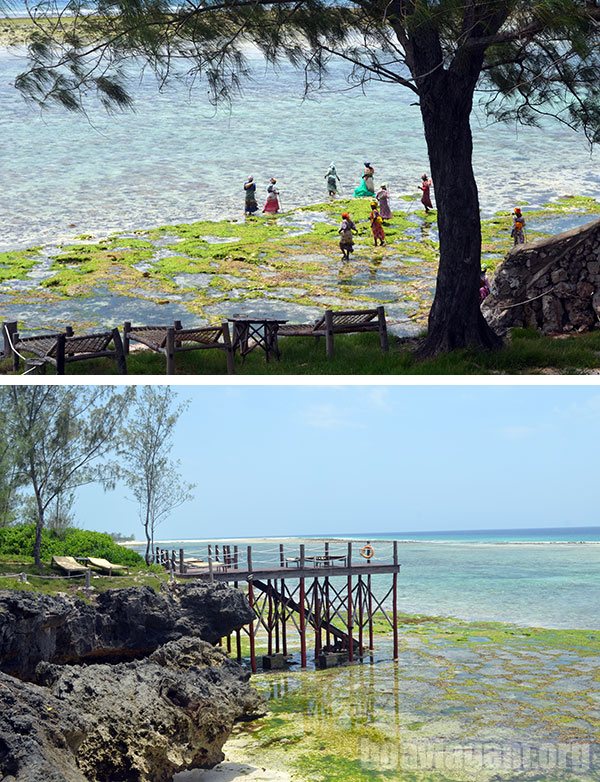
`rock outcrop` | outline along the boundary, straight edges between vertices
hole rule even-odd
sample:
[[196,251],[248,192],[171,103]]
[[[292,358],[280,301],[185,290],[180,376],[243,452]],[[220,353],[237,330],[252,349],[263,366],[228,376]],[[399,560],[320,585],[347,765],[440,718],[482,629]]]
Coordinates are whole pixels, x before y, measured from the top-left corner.
[[513,327],[534,327],[546,334],[581,332],[596,327],[600,318],[600,219],[562,234],[516,247],[508,255],[495,274],[491,294],[484,302],[482,310],[490,325],[500,334]]
[[88,602],[65,595],[52,596],[15,590],[0,593],[0,781],[14,782],[168,782],[178,771],[213,767],[223,759],[222,748],[236,720],[253,718],[263,711],[261,697],[248,685],[249,673],[211,644],[250,621],[253,615],[242,593],[225,585],[190,583],[172,585],[159,595],[147,587],[110,590]]
[[164,644],[183,637],[197,637],[212,643],[252,620],[252,612],[241,592],[219,584],[190,583],[177,585],[160,595],[147,587],[110,590],[96,596],[91,603],[65,595],[53,596],[21,591],[0,591],[0,670],[23,679],[33,679],[36,667],[41,661],[63,664],[98,661],[120,661],[145,657]]
[[220,650],[197,638],[182,638],[162,646],[145,659],[111,665],[63,666],[40,662],[37,671],[38,685],[0,674],[0,779],[24,782],[168,782],[179,770],[212,767],[223,759],[222,747],[236,720],[253,718],[262,712],[262,701],[247,683],[248,674]]

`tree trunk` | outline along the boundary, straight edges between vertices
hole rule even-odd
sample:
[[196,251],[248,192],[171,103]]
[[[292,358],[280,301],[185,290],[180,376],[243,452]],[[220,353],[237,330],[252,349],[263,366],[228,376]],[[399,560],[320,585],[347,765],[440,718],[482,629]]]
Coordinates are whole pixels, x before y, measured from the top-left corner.
[[36,528],[33,554],[34,560],[34,565],[41,571],[41,548],[42,534],[45,524],[45,508],[35,475],[35,471],[32,458],[30,458],[30,467],[33,478],[33,482],[34,494],[36,502],[37,512]]
[[440,255],[436,291],[428,322],[428,334],[418,353],[423,358],[462,348],[491,349],[501,347],[502,341],[487,324],[480,310],[479,283],[481,264],[481,233],[478,194],[472,166],[472,138],[469,119],[471,111],[473,90],[467,80],[443,71],[422,86],[420,103],[433,180],[439,233]]

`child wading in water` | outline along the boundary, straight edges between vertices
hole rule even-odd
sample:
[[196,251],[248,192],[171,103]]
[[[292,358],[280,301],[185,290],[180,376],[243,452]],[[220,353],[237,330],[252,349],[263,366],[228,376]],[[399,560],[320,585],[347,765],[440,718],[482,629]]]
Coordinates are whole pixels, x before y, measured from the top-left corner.
[[511,234],[514,240],[514,245],[525,243],[525,235],[524,230],[525,224],[525,220],[519,207],[514,209],[513,216],[513,226]]
[[383,226],[383,221],[378,208],[378,201],[371,201],[371,212],[369,217],[374,240],[374,245],[377,246],[379,241],[380,246],[383,246],[385,242],[385,234]]
[[338,232],[340,235],[340,240],[339,245],[342,252],[343,260],[349,260],[354,247],[353,239],[353,235],[358,233],[357,229],[348,212],[344,212],[342,215],[342,221]]

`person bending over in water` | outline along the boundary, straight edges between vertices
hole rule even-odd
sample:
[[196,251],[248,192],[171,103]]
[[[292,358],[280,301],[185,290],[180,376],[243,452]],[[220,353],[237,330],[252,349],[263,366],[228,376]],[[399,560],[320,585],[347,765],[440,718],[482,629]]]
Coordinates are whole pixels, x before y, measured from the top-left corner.
[[280,209],[279,192],[276,187],[277,180],[274,178],[270,178],[270,183],[267,189],[267,198],[263,209],[263,213],[270,213],[274,214],[278,213]]
[[251,215],[258,211],[258,205],[256,201],[256,185],[253,176],[249,176],[244,184],[245,198],[245,215]]
[[354,248],[353,235],[358,233],[357,229],[348,212],[344,212],[342,215],[342,221],[338,232],[340,235],[340,240],[339,245],[342,252],[342,256],[343,260],[349,260]]
[[378,201],[371,201],[371,212],[369,217],[374,240],[374,245],[377,246],[379,241],[380,246],[383,246],[385,242],[385,234],[383,225],[383,221],[378,208]]
[[432,182],[426,173],[424,173],[421,178],[421,183],[419,186],[419,188],[422,192],[421,202],[425,208],[426,213],[433,209],[431,198],[430,191],[432,187]]
[[337,195],[337,184],[340,180],[337,174],[336,167],[333,161],[330,165],[329,169],[324,178],[327,180],[327,185],[329,196],[333,198]]
[[525,234],[524,230],[525,226],[525,220],[520,209],[518,207],[514,209],[513,216],[513,227],[511,231],[511,237],[513,237],[514,245],[525,243]]

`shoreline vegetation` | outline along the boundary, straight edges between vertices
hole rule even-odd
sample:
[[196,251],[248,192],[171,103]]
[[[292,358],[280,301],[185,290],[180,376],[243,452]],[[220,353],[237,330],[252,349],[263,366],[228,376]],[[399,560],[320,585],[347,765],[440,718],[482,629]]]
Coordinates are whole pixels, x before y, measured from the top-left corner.
[[[337,340],[334,360],[327,360],[323,346],[311,338],[281,338],[282,360],[266,365],[262,354],[252,353],[243,363],[236,358],[236,371],[242,374],[431,374],[574,373],[597,374],[600,370],[600,331],[549,338],[528,329],[514,329],[504,349],[490,353],[464,350],[418,364],[412,351],[425,329],[437,272],[438,250],[435,212],[427,215],[419,209],[416,195],[400,196],[402,206],[386,226],[386,246],[373,247],[368,218],[369,199],[342,199],[296,208],[276,216],[167,225],[99,239],[82,233],[75,243],[0,252],[0,318],[4,321],[29,313],[18,325],[25,334],[62,330],[67,316],[77,333],[122,325],[128,319],[136,325],[179,319],[185,324],[215,323],[242,311],[310,323],[327,308],[352,309],[384,305],[392,340],[389,354],[381,354],[375,334],[345,335]],[[564,196],[543,205],[527,208],[528,241],[543,238],[591,220],[600,213],[600,202],[585,196]],[[512,246],[510,212],[503,211],[482,222],[483,260],[491,276]],[[177,357],[178,374],[224,374],[227,366],[219,351],[187,353]],[[338,246],[340,213],[349,209],[359,229],[354,258],[343,262]],[[128,361],[130,374],[164,374],[164,358],[145,350],[133,350]],[[79,362],[77,374],[106,374],[115,371],[110,361]],[[10,361],[0,362],[0,373],[11,373]]]

